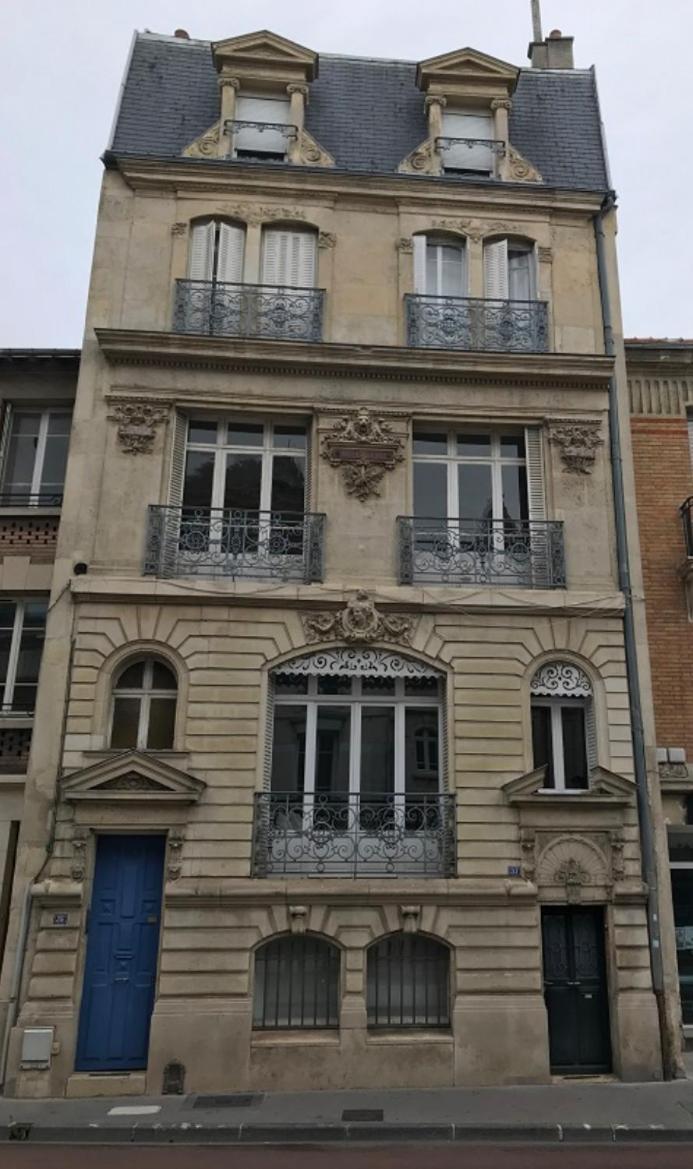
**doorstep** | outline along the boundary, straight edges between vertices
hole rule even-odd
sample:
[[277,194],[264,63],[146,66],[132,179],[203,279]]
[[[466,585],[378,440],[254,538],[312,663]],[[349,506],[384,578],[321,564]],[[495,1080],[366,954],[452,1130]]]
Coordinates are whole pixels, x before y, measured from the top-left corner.
[[66,1097],[71,1098],[106,1097],[125,1096],[140,1096],[146,1093],[146,1071],[128,1073],[75,1073],[68,1078],[66,1088]]

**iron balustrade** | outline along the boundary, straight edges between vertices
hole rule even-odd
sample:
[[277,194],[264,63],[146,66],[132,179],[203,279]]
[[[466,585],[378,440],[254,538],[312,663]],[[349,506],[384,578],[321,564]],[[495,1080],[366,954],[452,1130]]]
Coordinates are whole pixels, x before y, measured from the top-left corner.
[[245,284],[215,281],[181,279],[176,282],[173,328],[177,333],[317,342],[322,339],[324,289]]
[[508,352],[546,352],[548,348],[548,302],[536,300],[506,300],[405,294],[407,341],[410,346],[416,347]]
[[55,493],[49,492],[42,492],[34,493],[9,490],[0,493],[0,507],[4,508],[13,507],[19,508],[40,507],[51,507],[58,508],[62,506],[63,496],[62,492]]
[[686,549],[686,553],[688,557],[693,557],[693,495],[684,502],[680,509],[683,524]]
[[401,876],[442,877],[454,875],[456,858],[455,797],[450,793],[339,795],[256,792],[253,845],[253,875],[263,877],[288,874],[296,876],[393,877]]
[[433,583],[459,585],[493,585],[548,589],[566,587],[563,523],[558,521],[531,521],[457,519],[398,517],[399,541],[399,580],[401,584]]
[[224,133],[229,136],[248,129],[256,130],[261,134],[266,131],[280,134],[290,140],[298,138],[298,128],[295,124],[228,119],[224,123]]
[[439,136],[435,139],[435,147],[440,153],[453,149],[458,146],[465,146],[471,151],[481,148],[485,148],[491,153],[499,157],[504,157],[506,153],[506,143],[502,140],[478,138]]
[[237,579],[259,579],[292,580],[309,583],[323,580],[325,514],[316,513],[280,512],[149,505],[144,573],[162,578],[189,576],[219,577]]

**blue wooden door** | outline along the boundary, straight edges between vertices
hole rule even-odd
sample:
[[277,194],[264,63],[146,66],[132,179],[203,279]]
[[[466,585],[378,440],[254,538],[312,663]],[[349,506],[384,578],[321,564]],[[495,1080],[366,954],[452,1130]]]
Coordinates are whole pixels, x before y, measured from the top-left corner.
[[98,840],[78,1038],[76,1066],[77,1071],[123,1071],[146,1068],[151,1014],[155,993],[165,840],[163,836],[114,836],[101,836]]

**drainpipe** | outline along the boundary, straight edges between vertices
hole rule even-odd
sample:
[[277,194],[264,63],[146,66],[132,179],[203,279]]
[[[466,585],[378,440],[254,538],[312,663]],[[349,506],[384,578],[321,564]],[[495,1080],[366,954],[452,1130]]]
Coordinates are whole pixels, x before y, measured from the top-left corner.
[[[653,822],[648,790],[647,767],[629,554],[620,429],[617,378],[613,373],[609,381],[609,424],[619,588],[625,599],[624,622],[624,643],[631,718],[631,729],[641,850],[642,873],[647,889],[647,909],[649,948],[652,983],[658,1009],[663,1069],[666,1078],[672,1078],[664,993],[664,981],[659,914],[658,881]],[[606,256],[604,220],[616,208],[616,194],[612,191],[607,194],[594,220],[598,271],[606,356],[615,356],[616,350]]]

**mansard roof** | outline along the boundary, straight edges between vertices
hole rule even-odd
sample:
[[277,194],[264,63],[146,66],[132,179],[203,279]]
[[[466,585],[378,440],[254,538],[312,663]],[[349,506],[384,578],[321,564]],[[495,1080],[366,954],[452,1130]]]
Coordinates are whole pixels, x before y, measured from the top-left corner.
[[[320,54],[320,75],[310,84],[310,99],[306,114],[306,130],[334,157],[337,171],[395,175],[402,160],[428,136],[423,97],[417,83],[417,63]],[[179,160],[183,150],[219,118],[219,97],[212,42],[138,33],[133,44],[110,149],[116,155]],[[550,70],[520,69],[513,98],[510,128],[511,143],[541,172],[545,185],[565,189],[605,191],[609,185],[594,70]],[[461,179],[444,175],[436,181],[458,183]]]

